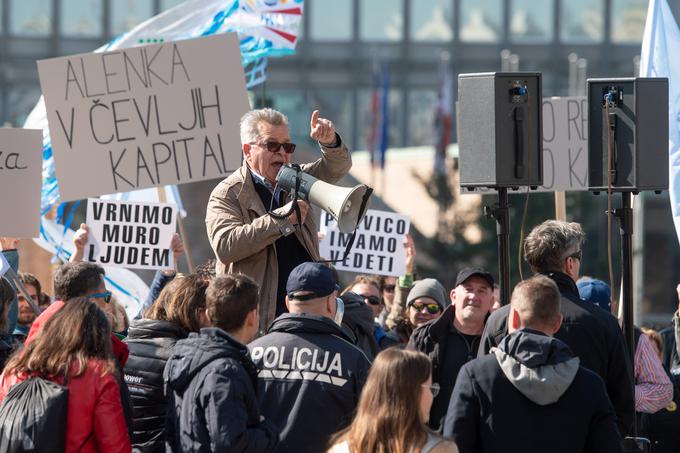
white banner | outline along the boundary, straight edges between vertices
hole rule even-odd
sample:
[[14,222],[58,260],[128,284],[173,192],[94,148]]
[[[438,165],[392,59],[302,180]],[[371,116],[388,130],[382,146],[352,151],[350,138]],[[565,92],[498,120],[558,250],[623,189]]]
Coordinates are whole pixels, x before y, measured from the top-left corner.
[[39,237],[42,163],[42,130],[0,128],[0,206],[2,210],[0,217],[0,236],[9,237],[30,238]]
[[[579,191],[588,191],[588,106],[586,97],[553,97],[544,99],[542,104],[543,140],[543,185],[533,192]],[[460,194],[475,193],[495,193],[495,190],[476,187],[474,191],[464,190]],[[527,188],[523,187],[516,191],[509,190],[509,193],[526,192]]]
[[62,201],[165,185],[204,180],[226,176],[241,165],[241,149],[239,133],[239,119],[249,108],[237,35],[230,33],[208,37],[122,49],[110,52],[84,54],[38,61],[38,67],[42,89],[45,99],[56,172]]
[[[409,232],[410,220],[407,216],[391,212],[374,210],[368,210],[358,227],[354,244],[347,258],[343,261],[334,264],[337,270],[388,276],[402,276],[405,271],[405,259],[404,236]],[[337,227],[337,223],[329,213],[321,212],[320,228],[323,238],[320,242],[320,252],[323,259],[338,260],[343,258],[344,252],[351,235],[341,233]]]
[[131,202],[96,199],[88,199],[87,216],[86,222],[89,228],[89,239],[85,251],[85,260],[106,265],[137,269],[173,269],[174,259],[170,246],[176,226],[176,205]]

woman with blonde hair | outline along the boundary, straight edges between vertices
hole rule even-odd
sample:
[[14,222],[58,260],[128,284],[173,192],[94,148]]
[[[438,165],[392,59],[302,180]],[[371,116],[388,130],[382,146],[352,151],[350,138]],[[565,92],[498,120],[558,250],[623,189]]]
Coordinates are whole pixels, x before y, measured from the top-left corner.
[[336,435],[329,453],[353,453],[364,452],[387,453],[431,453],[458,452],[454,443],[443,438],[432,431],[426,426],[434,396],[438,393],[439,386],[431,382],[431,361],[426,355],[418,351],[390,348],[380,353],[375,360],[362,391],[355,418],[350,426]]

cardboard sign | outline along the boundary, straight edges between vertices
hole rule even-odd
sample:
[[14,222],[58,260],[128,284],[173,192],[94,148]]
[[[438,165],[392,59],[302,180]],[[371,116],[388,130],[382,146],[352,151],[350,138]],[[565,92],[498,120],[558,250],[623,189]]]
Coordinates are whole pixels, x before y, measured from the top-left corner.
[[6,237],[33,238],[39,236],[42,169],[42,130],[0,128],[0,206],[2,210],[0,217],[0,236]]
[[[404,236],[409,232],[410,221],[407,216],[386,211],[368,210],[358,227],[354,244],[347,258],[341,262],[334,263],[336,269],[353,272],[389,276],[402,276],[405,271],[405,259]],[[337,223],[330,214],[321,211],[320,230],[324,235],[320,243],[320,253],[325,259],[334,260],[341,260],[351,235],[341,233],[337,227]]]
[[38,61],[39,76],[44,96],[60,194],[63,201],[165,185],[197,181],[226,176],[241,165],[241,147],[239,135],[239,120],[249,107],[237,35],[232,33],[188,40],[123,49],[111,52],[85,54]]
[[[588,191],[588,106],[586,97],[554,97],[544,99],[542,116],[543,128],[543,186],[538,187],[537,192],[575,191]],[[496,190],[476,187],[474,191],[464,190],[460,194],[473,193],[490,193]],[[509,191],[509,193],[526,192],[527,188],[523,187],[516,191]]]
[[87,216],[87,224],[89,228],[89,239],[85,249],[85,260],[106,265],[137,269],[172,269],[174,265],[174,258],[170,248],[173,235],[175,233],[176,205],[130,202],[96,199],[88,199]]

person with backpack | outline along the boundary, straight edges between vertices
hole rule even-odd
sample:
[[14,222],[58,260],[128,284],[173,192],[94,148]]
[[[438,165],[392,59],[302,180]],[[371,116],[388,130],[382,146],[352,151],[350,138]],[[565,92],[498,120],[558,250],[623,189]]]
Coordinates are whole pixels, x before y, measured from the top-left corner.
[[[25,425],[35,418],[23,413],[41,405],[41,401],[35,401],[37,393],[24,391],[37,379],[54,383],[64,387],[67,393],[67,404],[59,410],[52,409],[49,402],[43,402],[46,409],[39,422],[45,429],[32,431],[37,438],[31,439],[36,444],[47,443],[56,451],[91,453],[99,452],[114,453],[131,452],[131,446],[119,392],[116,367],[110,339],[111,327],[104,313],[86,298],[76,298],[69,301],[44,324],[42,333],[9,360],[0,380],[0,430],[4,433],[10,433],[14,437],[0,439],[0,451],[25,451],[16,449],[18,442],[26,442]],[[65,433],[65,444],[63,448],[55,444],[60,434],[59,426]]]

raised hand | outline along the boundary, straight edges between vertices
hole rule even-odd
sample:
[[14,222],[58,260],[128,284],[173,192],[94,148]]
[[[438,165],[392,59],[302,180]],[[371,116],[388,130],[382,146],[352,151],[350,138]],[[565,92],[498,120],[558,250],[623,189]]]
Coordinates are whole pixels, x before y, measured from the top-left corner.
[[331,146],[335,144],[336,140],[334,124],[330,120],[323,118],[319,118],[319,110],[314,110],[311,117],[310,126],[310,137],[314,140],[326,146]]

